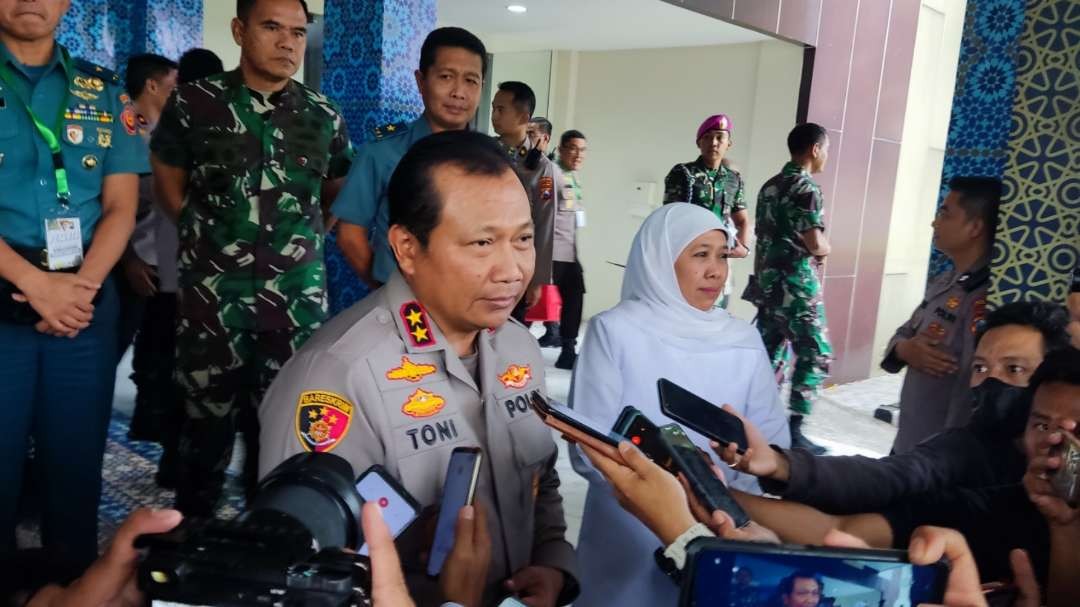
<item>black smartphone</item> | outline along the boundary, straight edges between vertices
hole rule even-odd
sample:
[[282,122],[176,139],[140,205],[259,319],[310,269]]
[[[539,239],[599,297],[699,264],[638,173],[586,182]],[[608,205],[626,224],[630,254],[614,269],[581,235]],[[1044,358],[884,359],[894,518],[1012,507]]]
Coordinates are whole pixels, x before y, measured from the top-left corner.
[[673,474],[678,472],[672,467],[672,459],[667,449],[660,440],[658,427],[646,416],[640,410],[627,405],[613,429],[614,432],[624,437],[649,458]]
[[[383,518],[387,525],[392,536],[396,538],[418,517],[421,507],[407,490],[380,465],[373,465],[360,476],[355,486],[363,502],[375,502],[380,506]],[[362,555],[368,555],[368,547],[366,541],[358,552]]]
[[668,416],[678,421],[725,446],[733,442],[737,445],[738,453],[743,454],[748,446],[744,425],[740,419],[717,406],[666,379],[662,378],[657,381],[661,410]]
[[434,577],[438,576],[454,544],[457,519],[461,508],[473,503],[483,456],[481,450],[475,447],[458,447],[453,450],[448,466],[436,527],[436,531],[427,566],[427,575]]
[[735,500],[721,479],[716,476],[702,452],[693,443],[678,424],[668,424],[659,428],[660,439],[672,457],[672,466],[685,476],[696,497],[710,511],[721,510],[731,516],[737,527],[743,527],[749,524],[750,518]]
[[563,404],[546,398],[535,390],[531,397],[531,404],[543,422],[573,440],[585,444],[618,461],[622,459],[617,450],[619,442],[626,438],[613,432],[606,432],[602,430],[604,425],[581,414]]
[[949,567],[943,562],[922,566],[911,564],[903,551],[842,549],[727,541],[717,538],[697,538],[688,545],[679,604],[683,607],[740,607],[744,605],[808,605],[861,604],[886,607],[904,607],[923,604],[942,604]]

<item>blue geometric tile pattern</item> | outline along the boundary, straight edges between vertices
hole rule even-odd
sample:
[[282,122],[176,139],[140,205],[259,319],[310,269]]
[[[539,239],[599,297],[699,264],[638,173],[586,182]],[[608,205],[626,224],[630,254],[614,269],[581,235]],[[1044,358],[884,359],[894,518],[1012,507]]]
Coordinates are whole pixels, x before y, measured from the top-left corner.
[[1080,15],[1080,4],[1072,0],[1026,0],[1024,26],[1019,37],[1015,76],[1016,85],[1003,179],[1005,186],[1000,223],[994,249],[990,303],[997,305],[1020,300],[1045,300],[1064,302],[1072,271],[1080,262],[1080,120]]
[[185,50],[202,45],[203,0],[80,0],[72,3],[58,30],[58,38],[73,54],[121,73],[129,55],[150,51],[176,60]]
[[[421,44],[436,22],[436,0],[327,0],[325,17],[323,92],[341,105],[354,145],[370,140],[375,128],[386,124],[414,119],[424,110],[412,75],[418,65]],[[327,273],[331,315],[338,313],[366,295],[368,291],[349,266],[336,244],[336,234],[329,234],[326,246]]]
[[[979,0],[968,2],[960,55],[938,204],[945,198],[948,180],[956,176],[985,176],[1001,178],[1005,167],[1007,143],[1009,139],[1017,55],[1016,42],[1024,24],[1024,0]],[[929,277],[935,276],[949,267],[949,260],[935,249],[931,257]]]

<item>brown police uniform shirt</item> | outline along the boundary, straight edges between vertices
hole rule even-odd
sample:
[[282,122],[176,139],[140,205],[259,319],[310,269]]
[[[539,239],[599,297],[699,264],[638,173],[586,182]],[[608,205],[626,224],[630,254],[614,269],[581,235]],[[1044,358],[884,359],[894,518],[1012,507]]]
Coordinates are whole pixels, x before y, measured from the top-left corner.
[[[481,331],[477,339],[476,379],[431,320],[397,270],[386,285],[323,326],[281,370],[260,407],[261,441],[259,468],[261,477],[290,456],[304,451],[333,452],[349,461],[357,477],[373,464],[382,464],[424,508],[438,506],[451,452],[458,446],[479,446],[485,455],[476,498],[486,507],[492,541],[492,563],[489,573],[491,597],[503,580],[527,565],[544,565],[567,572],[564,594],[576,592],[574,551],[565,538],[566,528],[555,463],[558,454],[551,433],[527,404],[531,392],[544,392],[544,361],[532,335],[513,320],[494,330]],[[397,539],[410,590],[420,605],[441,605],[437,583],[427,578],[418,556],[430,549],[419,521]]]
[[534,143],[527,136],[522,146],[508,147],[496,137],[496,142],[504,150],[526,190],[529,198],[534,223],[536,256],[534,276],[531,285],[551,284],[553,280],[553,252],[555,233],[556,211],[560,203],[561,191],[555,186],[562,180],[560,168],[552,161],[541,153],[537,167],[531,170],[525,167],[526,158]]
[[896,355],[895,348],[898,342],[925,332],[940,340],[942,349],[957,359],[958,373],[936,378],[912,367],[907,370],[900,397],[901,410],[898,431],[893,448],[896,453],[905,453],[925,439],[945,429],[964,425],[971,416],[972,398],[969,386],[977,331],[986,314],[986,298],[990,271],[987,260],[982,260],[972,271],[964,273],[950,270],[933,279],[928,286],[924,299],[907,323],[899,328],[889,343],[881,367],[892,374],[898,372],[907,365]]

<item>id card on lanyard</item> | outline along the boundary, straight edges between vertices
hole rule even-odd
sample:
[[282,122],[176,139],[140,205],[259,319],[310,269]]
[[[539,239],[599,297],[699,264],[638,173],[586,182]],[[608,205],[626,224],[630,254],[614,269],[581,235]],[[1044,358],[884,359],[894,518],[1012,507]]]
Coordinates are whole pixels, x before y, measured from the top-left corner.
[[[70,191],[60,143],[63,120],[70,95],[65,82],[63,99],[59,107],[59,112],[50,128],[34,112],[28,103],[19,96],[15,95],[34,125],[35,129],[47,145],[50,151],[56,184],[58,211],[55,216],[44,220],[48,266],[50,270],[60,270],[72,268],[81,264],[83,260],[83,251],[80,219],[70,213]],[[13,90],[18,90],[14,83],[14,79],[7,64],[0,62],[0,78]],[[70,58],[66,50],[61,48],[62,58],[66,78],[72,70]]]

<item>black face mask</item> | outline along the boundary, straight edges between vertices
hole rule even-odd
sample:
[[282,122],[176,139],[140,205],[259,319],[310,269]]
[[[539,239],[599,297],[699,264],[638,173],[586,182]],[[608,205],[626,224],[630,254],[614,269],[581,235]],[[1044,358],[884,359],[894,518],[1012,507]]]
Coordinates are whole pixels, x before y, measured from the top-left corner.
[[981,430],[1011,438],[1020,435],[1024,432],[1031,407],[1032,400],[1029,388],[1011,385],[994,378],[988,378],[972,389],[973,401],[973,413],[970,425]]

